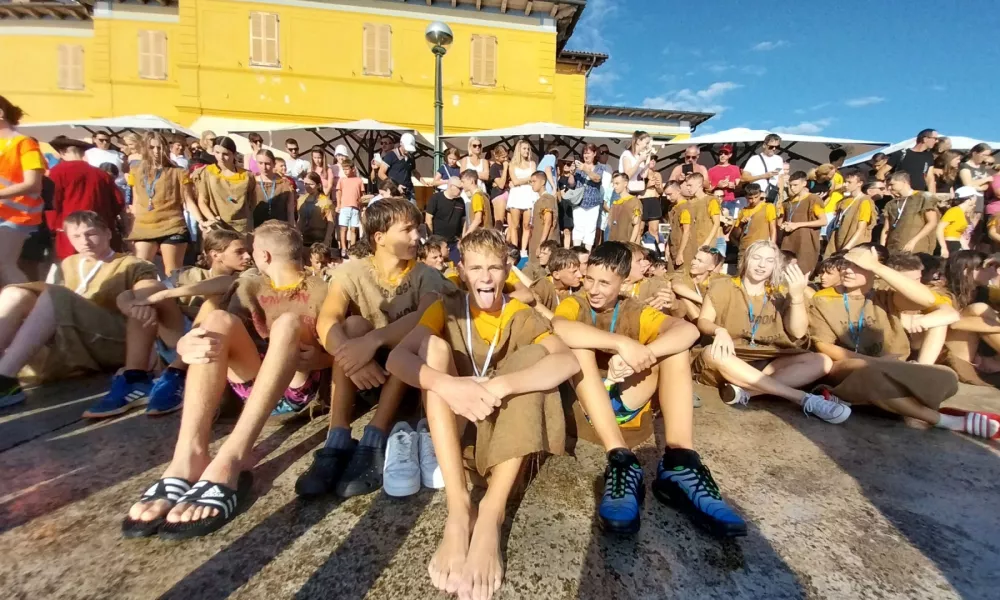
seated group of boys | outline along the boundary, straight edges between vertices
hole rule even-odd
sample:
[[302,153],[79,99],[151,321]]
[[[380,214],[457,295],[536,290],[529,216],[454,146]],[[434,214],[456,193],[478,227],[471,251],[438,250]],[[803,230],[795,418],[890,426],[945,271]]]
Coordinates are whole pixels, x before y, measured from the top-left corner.
[[[388,199],[368,207],[362,222],[373,255],[339,265],[328,283],[305,268],[301,235],[290,225],[272,220],[253,231],[251,267],[245,243],[238,235],[205,241],[210,268],[159,284],[151,264],[110,250],[110,231],[94,213],[75,213],[66,219],[65,229],[78,254],[63,262],[66,286],[31,284],[7,287],[0,296],[0,383],[23,397],[15,376],[46,347],[45,365],[89,371],[125,365],[110,394],[87,412],[94,416],[116,415],[147,401],[155,414],[183,408],[175,453],[163,474],[132,507],[121,525],[126,537],[192,538],[219,530],[245,507],[252,482],[252,447],[270,415],[299,411],[319,398],[323,371],[332,370],[328,439],[294,486],[302,498],[334,493],[345,498],[382,488],[387,439],[400,429],[392,426],[407,389],[420,390],[436,468],[432,486],[445,489],[448,512],[442,542],[428,565],[434,586],[463,597],[488,598],[499,588],[503,574],[499,545],[506,504],[528,456],[565,453],[569,412],[559,389],[574,401],[572,411],[608,453],[598,514],[605,531],[638,532],[645,491],[644,470],[626,440],[629,427],[658,405],[665,424],[665,448],[652,485],[654,496],[720,538],[746,535],[746,523],[724,500],[693,444],[693,379],[717,384],[732,403],[763,394],[786,398],[822,420],[841,424],[851,413],[846,401],[866,403],[937,426],[995,438],[1000,425],[994,415],[939,412],[940,402],[958,388],[952,372],[885,358],[899,353],[887,334],[899,331],[900,310],[933,308],[938,297],[922,285],[882,265],[871,247],[849,252],[841,284],[807,298],[806,278],[770,241],[750,246],[735,278],[718,275],[719,254],[703,247],[683,272],[645,278],[649,265],[640,246],[609,242],[587,251],[547,247],[526,275],[517,270],[504,236],[494,229],[477,229],[460,240],[457,273],[446,277],[442,248],[419,243],[420,212],[406,200]],[[238,421],[213,458],[209,453],[212,430],[227,384],[244,402]],[[173,399],[153,403],[149,365],[154,343],[167,361]],[[465,474],[464,440],[474,446],[474,469],[489,481],[485,496],[474,509]],[[359,441],[349,428],[358,398],[377,396],[377,406]],[[799,389],[824,378],[836,386],[808,393]],[[888,289],[872,288],[877,275]]]

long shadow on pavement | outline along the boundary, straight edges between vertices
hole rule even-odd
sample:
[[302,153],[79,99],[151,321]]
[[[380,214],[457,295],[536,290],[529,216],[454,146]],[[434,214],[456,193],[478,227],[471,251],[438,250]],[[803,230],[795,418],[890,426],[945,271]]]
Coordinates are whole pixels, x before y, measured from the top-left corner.
[[[805,419],[800,412],[777,403],[771,411],[805,436],[857,482],[866,498],[910,544],[932,562],[955,590],[964,598],[994,597],[1000,585],[1000,547],[995,539],[1000,527],[1000,516],[996,509],[996,500],[1000,495],[1000,463],[996,454],[967,436],[937,429],[916,430],[906,427],[899,419],[873,409],[856,407],[850,419],[842,425],[828,425],[816,419]],[[879,568],[896,581],[885,581],[887,591],[894,586],[907,594],[908,574],[915,566],[895,563],[873,542],[874,536],[851,548],[867,564]],[[860,524],[863,530],[877,531],[878,523]]]

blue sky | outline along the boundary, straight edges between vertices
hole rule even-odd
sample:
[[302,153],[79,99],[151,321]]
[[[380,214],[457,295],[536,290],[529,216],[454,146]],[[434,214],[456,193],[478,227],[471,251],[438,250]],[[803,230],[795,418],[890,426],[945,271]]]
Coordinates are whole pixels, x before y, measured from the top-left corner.
[[587,93],[589,103],[714,112],[718,115],[697,129],[697,134],[742,127],[890,142],[910,137],[924,127],[935,127],[942,133],[1000,141],[1000,46],[995,39],[1000,29],[1000,4],[986,0],[941,1],[921,0],[843,0],[836,2],[745,0],[676,1],[672,0],[590,0],[567,48],[608,53],[612,58],[592,73]]

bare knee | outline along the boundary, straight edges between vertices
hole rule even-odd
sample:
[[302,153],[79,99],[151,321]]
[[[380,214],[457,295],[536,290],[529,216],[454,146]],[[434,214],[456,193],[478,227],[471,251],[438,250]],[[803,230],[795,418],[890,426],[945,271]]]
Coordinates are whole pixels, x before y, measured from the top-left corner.
[[432,334],[421,347],[419,353],[428,366],[437,370],[442,370],[446,369],[451,357],[451,346],[442,338]]
[[347,318],[344,322],[343,329],[347,337],[351,339],[361,337],[365,335],[374,329],[371,323],[366,319],[360,316],[355,315]]
[[229,312],[222,310],[215,310],[210,313],[200,322],[198,326],[209,331],[220,333],[228,332],[241,323],[239,319]]
[[833,368],[833,360],[827,355],[817,353],[813,353],[809,359],[809,364],[816,367],[824,376],[829,374]]
[[7,303],[11,303],[20,306],[26,305],[34,302],[38,296],[36,293],[24,288],[13,286],[6,286],[0,293],[0,301]]

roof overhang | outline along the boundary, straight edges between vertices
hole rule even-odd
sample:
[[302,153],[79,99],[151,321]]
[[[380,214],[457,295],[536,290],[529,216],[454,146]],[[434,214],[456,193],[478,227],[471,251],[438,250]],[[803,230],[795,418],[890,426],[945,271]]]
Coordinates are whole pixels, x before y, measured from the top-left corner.
[[[25,0],[12,2],[8,1],[0,5],[0,20],[25,20],[29,19],[65,21],[70,20],[78,20],[87,21],[93,18],[94,6],[97,0]],[[179,0],[111,0],[119,4],[129,3],[134,4],[168,6],[177,4]]]
[[593,118],[649,120],[663,120],[681,122],[687,122],[692,130],[714,116],[714,113],[710,113],[653,109],[637,107],[594,105],[587,104],[586,109],[586,118]]
[[563,50],[557,54],[557,64],[576,66],[579,71],[587,72],[602,65],[609,59],[609,55],[601,53],[590,52],[571,50]]

